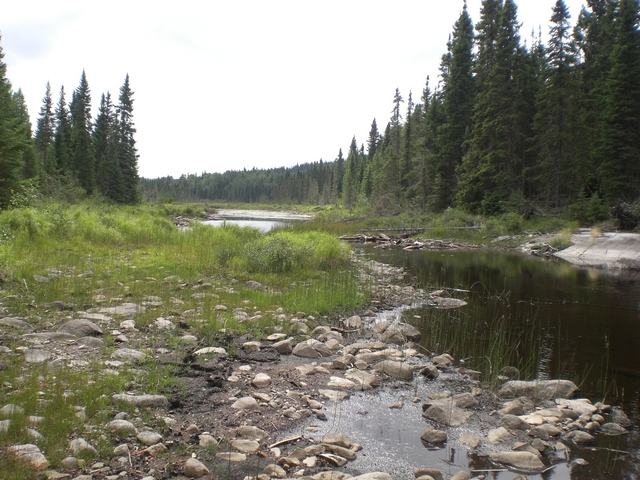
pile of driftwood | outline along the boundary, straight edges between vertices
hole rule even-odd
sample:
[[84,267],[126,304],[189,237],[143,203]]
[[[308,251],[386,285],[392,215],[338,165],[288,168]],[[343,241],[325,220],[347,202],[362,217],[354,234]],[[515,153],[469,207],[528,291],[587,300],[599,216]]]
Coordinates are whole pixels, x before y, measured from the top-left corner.
[[374,236],[370,235],[358,234],[351,236],[342,236],[338,239],[352,243],[375,243],[377,248],[381,248],[398,247],[408,251],[425,249],[432,250],[446,250],[463,249],[478,248],[474,245],[457,243],[451,241],[447,241],[427,239],[413,239],[398,237],[390,237],[382,233],[380,233]]

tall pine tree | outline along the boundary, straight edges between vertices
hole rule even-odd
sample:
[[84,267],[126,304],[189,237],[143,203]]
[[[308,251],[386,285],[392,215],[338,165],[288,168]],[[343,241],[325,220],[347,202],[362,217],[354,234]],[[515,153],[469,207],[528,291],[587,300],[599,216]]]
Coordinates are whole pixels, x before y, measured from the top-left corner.
[[434,193],[432,206],[438,210],[442,210],[451,205],[457,186],[456,170],[463,161],[465,137],[471,133],[475,89],[473,73],[473,46],[474,38],[472,21],[467,11],[467,5],[465,0],[463,11],[454,26],[452,38],[449,44],[448,71],[443,86],[445,122],[440,128],[438,134],[439,154],[435,161],[433,172],[434,177],[438,178],[438,190]]
[[55,124],[55,117],[53,109],[53,102],[51,94],[51,86],[47,81],[45,97],[43,99],[39,117],[36,125],[35,142],[36,148],[40,157],[44,171],[51,175],[55,172],[55,157],[54,146]]
[[83,70],[79,85],[74,92],[70,107],[72,123],[71,126],[71,148],[72,170],[79,184],[89,196],[93,193],[95,186],[95,176],[93,144],[91,136],[92,131],[91,110],[91,99],[90,90],[85,72]]
[[129,81],[129,75],[127,74],[124,82],[120,89],[119,102],[116,109],[117,115],[118,139],[118,162],[120,167],[122,179],[122,193],[121,202],[131,204],[140,201],[138,188],[139,186],[138,157],[134,135],[136,131],[133,120],[133,96],[134,92],[131,89]]

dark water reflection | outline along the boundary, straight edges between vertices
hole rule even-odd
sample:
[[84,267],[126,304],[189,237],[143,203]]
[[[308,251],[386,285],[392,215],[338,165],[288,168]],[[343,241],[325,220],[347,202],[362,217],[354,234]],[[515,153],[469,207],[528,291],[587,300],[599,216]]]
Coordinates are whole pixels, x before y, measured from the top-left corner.
[[[453,293],[469,302],[468,306],[447,316],[453,328],[463,329],[471,337],[471,343],[502,341],[493,331],[480,335],[483,326],[499,318],[508,321],[510,329],[518,331],[534,330],[535,342],[521,342],[511,356],[536,359],[533,369],[523,373],[541,378],[567,378],[579,384],[581,396],[615,405],[621,405],[635,424],[630,434],[622,437],[598,436],[597,449],[571,450],[572,460],[540,476],[528,478],[570,479],[575,480],[606,478],[627,479],[640,478],[640,411],[640,275],[628,273],[614,275],[602,271],[577,268],[562,262],[545,260],[520,254],[491,251],[466,251],[444,252],[388,250],[383,251],[368,248],[363,251],[379,261],[407,268],[414,284],[427,289],[457,289],[469,291]],[[427,319],[433,314],[424,309],[407,312],[424,329],[423,336],[429,343],[431,323]],[[469,366],[483,370],[487,369],[486,359],[469,358]],[[483,458],[470,458],[470,466],[481,469],[490,467]],[[447,345],[457,359],[471,355],[455,345]],[[492,473],[490,478],[508,479],[516,477],[510,473]],[[585,459],[589,464],[572,463],[576,458]]]

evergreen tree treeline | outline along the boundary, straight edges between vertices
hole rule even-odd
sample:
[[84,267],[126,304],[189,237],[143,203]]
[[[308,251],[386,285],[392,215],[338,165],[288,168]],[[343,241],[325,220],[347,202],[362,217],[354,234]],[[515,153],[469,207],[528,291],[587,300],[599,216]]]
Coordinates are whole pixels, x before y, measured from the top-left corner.
[[440,81],[434,89],[427,81],[420,103],[414,104],[411,91],[406,98],[396,89],[389,120],[383,132],[374,119],[364,150],[353,138],[345,160],[341,149],[335,161],[306,164],[290,168],[230,172],[144,180],[143,191],[149,199],[172,198],[179,200],[222,200],[244,202],[340,203],[349,208],[363,204],[380,213],[410,207],[442,210],[454,205],[474,213],[497,214],[507,211],[525,212],[534,208],[561,209],[584,202],[601,205],[621,200],[632,201],[640,197],[640,11],[638,0],[587,0],[572,28],[570,14],[563,0],[557,0],[551,13],[548,45],[543,45],[538,34],[523,42],[515,0],[482,0],[479,22],[474,26],[464,4],[441,61]]
[[54,107],[51,85],[47,83],[34,136],[22,91],[14,91],[6,75],[6,64],[2,61],[4,54],[0,46],[0,209],[7,207],[25,182],[50,194],[56,185],[78,186],[88,195],[97,193],[117,203],[137,203],[140,198],[137,160],[138,156],[134,139],[135,129],[133,121],[133,95],[127,75],[121,88],[117,106],[113,106],[110,94],[103,95],[99,112],[94,123],[91,113],[91,94],[86,74],[82,72],[79,86],[72,93],[69,104],[63,86],[60,91],[58,102]]

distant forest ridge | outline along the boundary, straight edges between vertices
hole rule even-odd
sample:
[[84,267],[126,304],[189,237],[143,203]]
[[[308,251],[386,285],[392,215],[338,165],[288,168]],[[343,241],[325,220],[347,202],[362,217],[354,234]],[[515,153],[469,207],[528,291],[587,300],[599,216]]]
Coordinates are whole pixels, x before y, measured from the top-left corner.
[[397,89],[391,103],[391,116],[381,131],[374,118],[366,144],[359,144],[354,137],[344,157],[341,149],[334,161],[309,163],[290,168],[225,172],[142,180],[143,196],[149,200],[259,202],[314,204],[341,204],[349,208],[364,205],[379,210],[410,207],[440,211],[453,206],[475,213],[493,215],[508,211],[578,208],[599,212],[618,200],[635,201],[640,195],[640,8],[637,0],[589,0],[572,27],[564,1],[558,0],[553,9],[547,45],[534,36],[526,45],[520,36],[516,3],[512,0],[483,0],[478,23],[474,26],[465,6],[457,20],[441,62],[438,84],[427,81],[418,102],[410,91],[405,98]]

